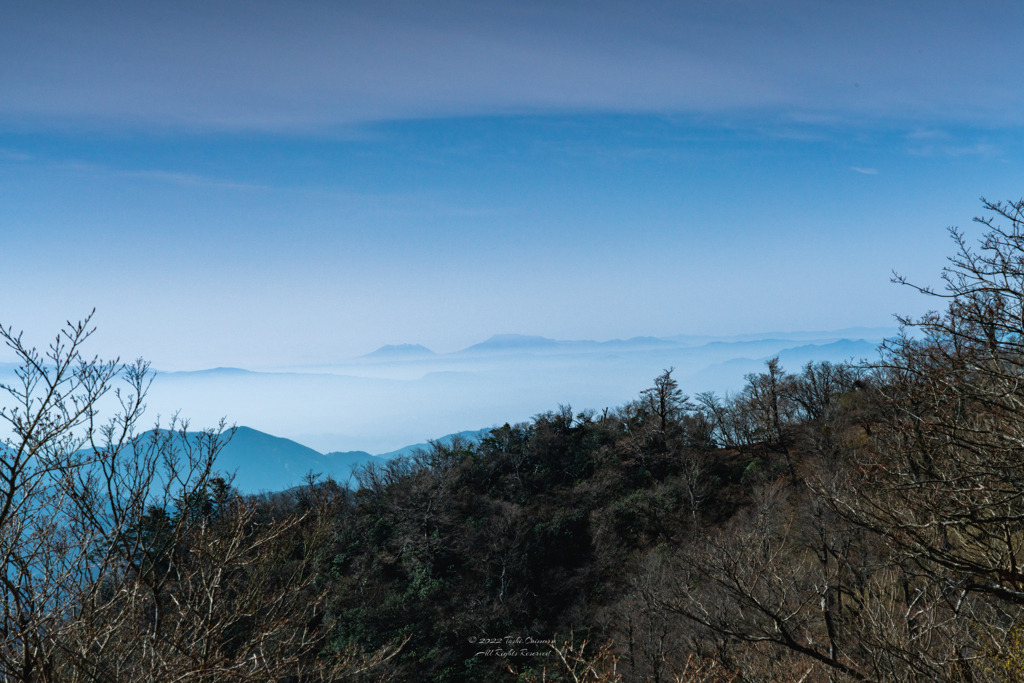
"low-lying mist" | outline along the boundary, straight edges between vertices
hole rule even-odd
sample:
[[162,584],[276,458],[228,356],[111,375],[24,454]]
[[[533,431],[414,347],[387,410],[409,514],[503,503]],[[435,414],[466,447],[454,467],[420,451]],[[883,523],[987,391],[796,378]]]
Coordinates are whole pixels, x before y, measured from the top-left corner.
[[169,416],[179,411],[199,428],[215,424],[220,419],[297,441],[320,452],[361,450],[377,454],[454,432],[525,420],[536,414],[567,404],[578,410],[617,406],[634,397],[666,368],[676,367],[674,375],[687,393],[738,391],[745,374],[762,370],[764,361],[777,355],[786,369],[795,370],[809,361],[873,359],[878,342],[897,331],[889,328],[855,328],[831,332],[748,335],[739,338],[679,337],[660,339],[646,337],[600,343],[591,341],[560,342],[539,337],[500,335],[462,351],[440,355],[415,345],[386,347],[372,354],[327,366],[281,368],[257,372],[229,367],[192,372],[158,373],[147,400],[149,417]]

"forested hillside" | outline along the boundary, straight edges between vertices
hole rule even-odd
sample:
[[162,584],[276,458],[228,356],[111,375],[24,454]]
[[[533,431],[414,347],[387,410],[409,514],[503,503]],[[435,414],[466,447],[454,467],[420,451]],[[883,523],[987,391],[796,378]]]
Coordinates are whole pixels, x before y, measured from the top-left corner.
[[0,640],[0,676],[9,681],[329,681],[355,679],[407,681],[855,681],[1017,681],[1024,678],[1024,552],[1024,204],[986,206],[994,215],[981,249],[973,252],[956,232],[958,251],[946,273],[946,309],[918,320],[903,320],[908,333],[885,343],[871,364],[812,363],[787,370],[774,358],[735,395],[685,394],[668,369],[631,403],[598,411],[559,406],[524,423],[502,425],[479,443],[457,439],[357,471],[358,488],[315,478],[285,493],[243,497],[217,474],[218,429],[193,437],[175,425],[134,440],[147,373],[143,363],[126,370],[134,391],[122,393],[122,411],[102,427],[88,407],[123,370],[115,364],[81,361],[88,325],[73,326],[45,358],[26,348],[8,328],[2,334],[24,360],[24,385],[7,388],[20,405],[2,413],[13,428],[0,473],[0,545],[5,563]]

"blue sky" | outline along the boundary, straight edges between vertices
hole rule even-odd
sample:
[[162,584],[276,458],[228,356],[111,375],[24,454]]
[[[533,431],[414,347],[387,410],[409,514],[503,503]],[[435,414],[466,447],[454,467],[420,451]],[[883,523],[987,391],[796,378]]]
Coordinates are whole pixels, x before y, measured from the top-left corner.
[[1024,8],[1010,3],[732,2],[447,2],[0,3],[0,266],[7,280],[0,318],[41,342],[63,321],[97,308],[97,353],[150,358],[161,368],[265,367],[328,362],[396,343],[417,343],[446,352],[506,331],[570,339],[880,326],[895,313],[921,313],[930,303],[889,283],[891,269],[933,283],[951,248],[944,227],[969,227],[979,200],[1021,197],[1024,108]]

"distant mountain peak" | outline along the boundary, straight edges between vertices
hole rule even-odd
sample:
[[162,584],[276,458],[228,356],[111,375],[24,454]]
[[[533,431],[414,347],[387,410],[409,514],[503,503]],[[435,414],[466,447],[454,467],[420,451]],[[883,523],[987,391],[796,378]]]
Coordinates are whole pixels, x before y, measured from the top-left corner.
[[356,450],[358,451],[334,451],[324,454],[326,458],[332,458],[336,460],[349,459],[356,459],[360,458],[366,460],[376,457],[365,451]]
[[545,344],[555,343],[555,340],[536,335],[526,335],[511,333],[493,335],[483,343],[503,343],[526,344],[544,343]]
[[483,352],[524,350],[555,347],[561,345],[558,341],[540,336],[515,334],[495,334],[485,341],[464,349],[463,352]]
[[649,336],[635,337],[625,340],[618,339],[602,342],[591,340],[557,340],[535,335],[507,334],[497,334],[484,341],[458,352],[465,354],[483,354],[500,355],[523,353],[527,354],[576,353],[580,352],[589,353],[632,351],[641,351],[671,348],[680,348],[684,346],[678,342]]
[[419,344],[400,344],[396,345],[385,345],[374,351],[363,356],[365,358],[405,358],[431,356],[437,355],[433,351]]
[[247,375],[258,374],[253,371],[232,367],[217,367],[212,369],[167,372],[163,374],[183,376],[188,375],[220,376],[241,375]]

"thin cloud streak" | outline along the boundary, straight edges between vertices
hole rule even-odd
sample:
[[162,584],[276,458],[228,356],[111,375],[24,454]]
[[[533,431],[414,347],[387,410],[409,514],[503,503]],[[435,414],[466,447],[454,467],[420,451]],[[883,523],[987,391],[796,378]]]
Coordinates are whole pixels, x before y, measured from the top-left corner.
[[4,149],[0,149],[0,158],[2,158],[10,161],[23,162],[33,160],[33,156],[25,153]]

